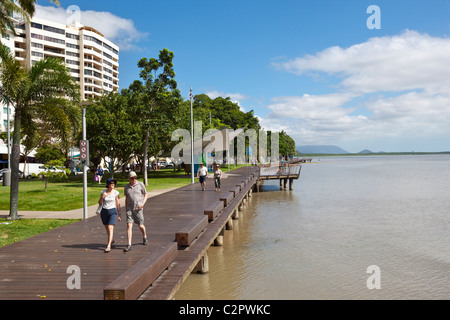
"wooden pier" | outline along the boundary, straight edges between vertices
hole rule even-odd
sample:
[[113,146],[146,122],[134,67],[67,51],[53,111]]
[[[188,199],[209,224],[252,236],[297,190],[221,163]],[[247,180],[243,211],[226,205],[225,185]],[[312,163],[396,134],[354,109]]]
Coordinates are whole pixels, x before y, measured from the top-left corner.
[[[106,241],[105,229],[98,216],[77,222],[4,247],[0,249],[0,300],[35,300],[39,299],[56,300],[163,300],[172,299],[182,284],[192,272],[208,273],[208,248],[213,245],[222,245],[226,230],[233,230],[233,219],[239,219],[247,200],[258,187],[263,179],[275,179],[261,167],[248,166],[231,171],[222,182],[221,192],[215,192],[213,179],[207,179],[207,191],[202,191],[198,183],[180,188],[149,199],[144,209],[145,222],[149,241],[148,245],[143,245],[141,234],[135,225],[133,231],[132,250],[127,253],[122,252],[126,245],[125,221],[117,222],[115,230],[115,244],[110,253],[103,253]],[[294,178],[294,171],[277,174],[280,180]],[[301,169],[297,169],[297,179]]]
[[127,253],[122,252],[126,244],[126,227],[124,221],[116,223],[115,232],[115,244],[109,254],[103,252],[106,242],[105,230],[98,216],[77,222],[4,247],[0,249],[0,300],[16,299],[23,300],[43,299],[52,300],[151,299],[172,299],[180,286],[192,271],[208,272],[208,264],[207,250],[212,245],[220,245],[225,231],[232,228],[232,220],[238,218],[244,202],[251,195],[259,175],[258,167],[245,167],[231,171],[222,182],[221,192],[215,192],[213,179],[207,179],[207,191],[202,191],[198,183],[186,186],[149,199],[144,210],[145,221],[150,244],[144,246],[138,228],[134,225],[132,250]]
[[260,171],[259,178],[257,184],[257,189],[262,184],[264,180],[280,180],[280,188],[287,189],[287,183],[289,180],[289,190],[293,190],[293,181],[299,179],[301,171],[301,167],[300,163],[304,161],[299,160],[297,161],[291,161],[275,165],[260,166]]

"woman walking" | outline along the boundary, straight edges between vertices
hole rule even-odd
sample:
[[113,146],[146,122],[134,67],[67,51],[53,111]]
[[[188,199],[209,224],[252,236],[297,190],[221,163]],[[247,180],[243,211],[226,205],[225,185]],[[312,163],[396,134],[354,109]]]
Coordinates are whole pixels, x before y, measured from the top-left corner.
[[119,192],[115,188],[117,181],[109,178],[106,183],[106,189],[101,191],[101,195],[98,204],[102,206],[101,215],[102,222],[105,227],[107,233],[108,239],[107,246],[104,251],[106,253],[110,252],[113,241],[113,236],[114,228],[116,221],[121,221],[120,208],[119,196]]
[[215,189],[216,192],[220,192],[221,184],[222,172],[219,166],[220,165],[215,165],[214,169],[214,173]]
[[100,185],[103,176],[104,174],[104,170],[103,170],[101,165],[99,165],[96,171],[95,175],[97,179],[96,180]]

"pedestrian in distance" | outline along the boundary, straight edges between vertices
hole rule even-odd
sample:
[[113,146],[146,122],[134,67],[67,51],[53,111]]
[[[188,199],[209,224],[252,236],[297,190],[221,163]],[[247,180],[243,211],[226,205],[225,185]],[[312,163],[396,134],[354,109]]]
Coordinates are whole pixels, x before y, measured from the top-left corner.
[[108,240],[106,248],[104,250],[105,253],[109,253],[111,250],[111,246],[114,242],[113,237],[116,221],[121,221],[120,207],[119,196],[119,192],[115,188],[117,184],[117,181],[109,178],[106,183],[106,189],[101,191],[101,195],[98,202],[101,207],[101,211],[100,214],[102,222],[105,227],[107,234]]
[[197,178],[199,178],[200,183],[202,187],[202,191],[205,191],[206,189],[206,179],[208,174],[208,170],[207,169],[202,162],[200,165],[200,167],[197,172]]
[[220,192],[221,184],[222,172],[219,165],[215,165],[214,169],[214,173],[215,189],[216,192]]
[[103,176],[104,174],[104,170],[103,170],[101,165],[99,165],[96,171],[95,175],[96,175],[98,179],[98,183],[100,184]]
[[126,185],[124,189],[124,194],[126,198],[126,211],[127,233],[127,239],[128,243],[126,249],[125,247],[124,252],[127,252],[131,250],[132,242],[132,233],[133,223],[136,223],[138,225],[143,237],[143,244],[146,245],[148,244],[146,229],[144,223],[143,207],[144,207],[147,200],[147,192],[145,186],[141,181],[137,181],[137,174],[132,170],[129,174],[129,184]]

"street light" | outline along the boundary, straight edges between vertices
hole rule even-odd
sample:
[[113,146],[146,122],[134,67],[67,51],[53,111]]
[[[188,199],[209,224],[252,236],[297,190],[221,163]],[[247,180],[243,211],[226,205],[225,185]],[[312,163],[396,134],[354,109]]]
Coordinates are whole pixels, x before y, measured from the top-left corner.
[[191,184],[194,184],[194,145],[193,147],[194,141],[193,122],[193,101],[192,86],[190,89],[190,93],[191,111]]

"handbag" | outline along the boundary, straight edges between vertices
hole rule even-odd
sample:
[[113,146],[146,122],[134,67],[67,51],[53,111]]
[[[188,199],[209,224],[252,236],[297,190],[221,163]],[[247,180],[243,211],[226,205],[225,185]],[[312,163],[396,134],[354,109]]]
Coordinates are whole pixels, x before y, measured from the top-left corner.
[[102,203],[101,206],[100,204],[96,210],[96,213],[97,215],[101,213],[102,209]]
[[97,175],[95,175],[94,180],[94,181],[98,182],[98,178],[99,179]]

